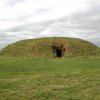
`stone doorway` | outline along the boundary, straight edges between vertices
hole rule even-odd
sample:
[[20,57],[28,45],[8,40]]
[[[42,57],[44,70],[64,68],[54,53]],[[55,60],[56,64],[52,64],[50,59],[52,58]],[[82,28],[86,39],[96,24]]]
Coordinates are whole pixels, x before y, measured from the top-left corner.
[[60,44],[56,43],[53,43],[52,46],[52,50],[56,57],[63,57],[64,54],[66,49],[65,50],[64,45],[59,43]]

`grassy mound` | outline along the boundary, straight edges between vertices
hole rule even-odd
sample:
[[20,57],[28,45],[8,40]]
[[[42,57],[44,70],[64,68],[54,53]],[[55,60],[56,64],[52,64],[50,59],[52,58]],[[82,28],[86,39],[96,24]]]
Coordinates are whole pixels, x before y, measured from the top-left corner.
[[50,38],[46,38],[36,39],[31,39],[19,41],[15,43],[9,45],[2,50],[0,51],[0,55],[6,56],[19,57],[50,57],[48,58],[53,57],[60,57],[64,56],[62,57],[75,56],[83,56],[94,55],[98,55],[100,52],[98,47],[91,43],[83,40],[74,38],[58,37],[54,37]]

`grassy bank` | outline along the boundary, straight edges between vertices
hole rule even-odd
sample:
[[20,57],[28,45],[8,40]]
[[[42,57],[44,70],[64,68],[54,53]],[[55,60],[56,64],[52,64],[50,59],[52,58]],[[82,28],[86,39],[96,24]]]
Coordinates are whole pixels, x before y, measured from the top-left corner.
[[63,58],[66,58],[70,56],[95,56],[100,55],[100,48],[93,44],[87,41],[75,38],[61,37],[54,37],[50,38],[45,38],[35,39],[31,39],[19,41],[15,43],[9,45],[0,51],[0,55],[10,57],[38,57],[51,58],[55,58],[53,57],[57,56],[57,50],[60,50],[61,54],[60,55],[62,54]]

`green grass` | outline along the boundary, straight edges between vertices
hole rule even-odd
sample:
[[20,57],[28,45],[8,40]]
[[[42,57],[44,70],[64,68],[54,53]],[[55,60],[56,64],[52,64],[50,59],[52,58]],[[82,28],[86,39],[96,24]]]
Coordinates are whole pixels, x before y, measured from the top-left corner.
[[63,59],[65,58],[59,59],[49,59],[43,58],[45,59],[39,58],[12,58],[0,57],[0,100],[100,100],[100,57],[82,57]]

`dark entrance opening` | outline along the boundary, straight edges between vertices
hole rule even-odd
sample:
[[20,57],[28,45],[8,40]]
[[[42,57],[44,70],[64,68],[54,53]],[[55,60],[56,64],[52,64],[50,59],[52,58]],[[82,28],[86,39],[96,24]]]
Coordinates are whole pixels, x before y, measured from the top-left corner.
[[62,50],[60,49],[56,49],[56,56],[58,57],[62,57]]
[[52,46],[52,50],[54,54],[54,56],[59,57],[63,57],[64,54],[66,50],[64,46],[62,45],[64,44],[54,43],[50,46]]

